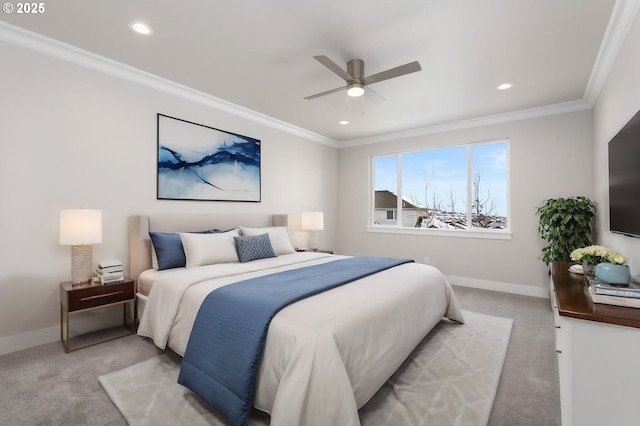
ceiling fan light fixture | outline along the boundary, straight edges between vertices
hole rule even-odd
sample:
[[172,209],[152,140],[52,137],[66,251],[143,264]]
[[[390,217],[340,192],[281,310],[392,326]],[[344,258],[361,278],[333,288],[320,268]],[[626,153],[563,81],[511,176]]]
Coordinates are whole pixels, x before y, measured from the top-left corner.
[[[406,64],[367,76],[364,75],[365,64],[363,60],[357,59],[353,59],[347,62],[347,71],[334,62],[326,56],[323,55],[313,56],[319,62],[347,83],[346,89],[349,97],[361,97],[365,92],[365,85],[369,85],[419,71],[422,69],[418,61],[414,61]],[[334,93],[344,90],[345,86],[319,93],[303,98],[309,100]],[[368,89],[368,94],[374,94],[373,98],[379,101],[384,100],[381,96],[377,94],[372,90]]]
[[348,96],[353,97],[359,97],[363,95],[364,93],[364,85],[360,83],[352,83],[348,84],[347,92]]

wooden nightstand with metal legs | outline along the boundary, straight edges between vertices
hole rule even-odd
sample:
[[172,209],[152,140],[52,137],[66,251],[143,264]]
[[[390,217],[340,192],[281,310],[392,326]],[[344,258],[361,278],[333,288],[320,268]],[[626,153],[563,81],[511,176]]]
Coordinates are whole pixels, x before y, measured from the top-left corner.
[[[125,279],[122,283],[103,285],[94,283],[74,284],[70,282],[60,282],[60,338],[66,353],[76,350],[122,337],[135,333],[136,304],[135,299],[135,281],[130,279]],[[123,304],[123,324],[130,332],[126,334],[119,335],[71,349],[69,343],[69,324],[70,316],[89,311]],[[128,310],[131,315],[131,323],[127,324],[127,316]]]

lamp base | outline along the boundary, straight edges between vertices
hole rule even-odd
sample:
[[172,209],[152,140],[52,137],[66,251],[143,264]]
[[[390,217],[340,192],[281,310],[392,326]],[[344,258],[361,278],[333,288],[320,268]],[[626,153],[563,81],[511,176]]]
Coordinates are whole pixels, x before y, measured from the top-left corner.
[[71,270],[72,274],[72,282],[75,284],[79,284],[88,282],[91,280],[92,272],[92,245],[74,245],[72,248],[72,266]]
[[318,231],[309,231],[310,234],[308,240],[308,246],[309,250],[313,251],[317,251],[318,249],[319,244]]

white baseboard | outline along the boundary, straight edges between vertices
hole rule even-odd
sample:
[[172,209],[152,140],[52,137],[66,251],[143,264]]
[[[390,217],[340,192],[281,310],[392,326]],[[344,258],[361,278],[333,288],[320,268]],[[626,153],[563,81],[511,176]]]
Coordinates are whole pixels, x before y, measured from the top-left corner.
[[[0,355],[1,355],[60,340],[60,329],[58,325],[10,336],[0,338]],[[454,276],[446,276],[449,283],[453,285],[476,288],[542,298],[549,298],[548,288],[542,288],[483,280]],[[70,332],[71,337],[91,331],[105,328],[121,323],[122,318],[120,309],[115,309],[108,312],[101,310],[92,311],[85,314],[72,316]],[[138,305],[138,312],[139,318],[144,307],[144,302],[142,306]]]
[[[99,330],[122,324],[122,308],[118,309],[111,309],[107,308],[74,315],[71,317],[69,333],[72,337],[92,331]],[[0,337],[0,355],[11,353],[32,347],[60,340],[60,326],[56,325],[11,336]]]
[[447,275],[446,278],[450,284],[465,287],[469,287],[520,295],[542,298],[549,298],[549,291],[548,287],[543,288],[530,286],[499,282],[482,280],[465,277],[453,276]]
[[0,338],[0,355],[14,352],[58,340],[60,331],[59,325],[46,328],[32,331],[10,336]]

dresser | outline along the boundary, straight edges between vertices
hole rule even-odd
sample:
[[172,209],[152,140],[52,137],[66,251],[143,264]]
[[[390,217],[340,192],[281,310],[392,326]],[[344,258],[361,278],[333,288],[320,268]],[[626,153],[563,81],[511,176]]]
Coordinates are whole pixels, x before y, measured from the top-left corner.
[[592,426],[613,425],[620,426],[640,424],[640,309],[592,303],[584,282],[584,276],[567,272],[571,263],[556,262],[551,264],[550,298],[555,320],[555,337],[559,371],[562,420],[563,426]]

